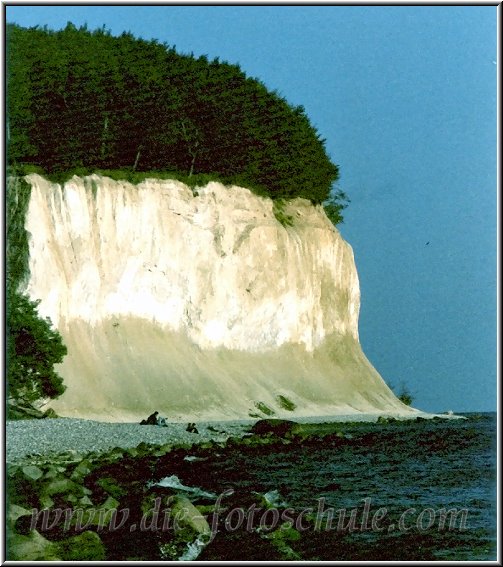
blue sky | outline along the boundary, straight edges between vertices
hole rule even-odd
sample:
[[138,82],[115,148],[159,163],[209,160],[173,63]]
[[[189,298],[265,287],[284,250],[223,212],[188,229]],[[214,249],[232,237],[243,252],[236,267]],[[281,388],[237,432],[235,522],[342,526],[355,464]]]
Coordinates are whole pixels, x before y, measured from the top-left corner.
[[7,21],[27,26],[44,25],[57,30],[71,20],[76,26],[86,23],[91,29],[105,25],[116,35],[126,30],[146,39],[155,38],[185,53],[204,54],[234,63],[297,106],[303,104],[313,124],[327,141],[328,152],[341,169],[340,185],[352,199],[340,231],[353,247],[359,274],[362,297],[359,335],[366,354],[389,384],[406,384],[415,396],[414,406],[430,411],[493,411],[496,407],[496,194],[497,172],[496,142],[497,50],[496,35],[497,7],[487,6],[69,6],[6,6]]

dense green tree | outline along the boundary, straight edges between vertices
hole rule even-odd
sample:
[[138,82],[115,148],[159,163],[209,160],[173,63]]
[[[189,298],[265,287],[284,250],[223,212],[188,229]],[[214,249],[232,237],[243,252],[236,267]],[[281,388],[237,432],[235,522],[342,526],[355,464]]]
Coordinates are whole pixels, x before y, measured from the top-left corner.
[[294,107],[276,93],[271,92],[258,80],[246,76],[237,65],[201,57],[179,54],[170,46],[135,38],[129,32],[115,38],[105,29],[91,31],[68,24],[66,28],[58,32],[37,28],[26,29],[15,25],[7,25],[7,83],[8,155],[9,163],[39,165],[49,173],[77,167],[116,169],[171,171],[188,175],[205,174],[218,175],[223,181],[238,182],[276,198],[304,197],[321,204],[329,197],[332,185],[338,179],[338,168],[327,156],[324,142],[310,123],[303,107]]
[[54,371],[54,364],[61,363],[67,351],[58,332],[52,327],[49,319],[41,319],[37,311],[37,304],[24,295],[12,290],[9,286],[7,294],[7,348],[6,352],[7,374],[7,399],[30,405],[38,401],[57,397],[63,393],[65,389],[62,378]]

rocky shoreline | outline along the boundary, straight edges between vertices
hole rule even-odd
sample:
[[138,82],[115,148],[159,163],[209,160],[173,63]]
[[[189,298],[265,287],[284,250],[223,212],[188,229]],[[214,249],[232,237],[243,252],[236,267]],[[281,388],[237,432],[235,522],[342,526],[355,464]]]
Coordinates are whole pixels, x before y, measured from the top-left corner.
[[[368,423],[302,423],[273,419],[245,422],[197,423],[197,434],[187,431],[187,424],[170,424],[166,427],[134,424],[114,424],[62,418],[39,420],[27,420],[7,423],[7,550],[9,560],[185,560],[200,557],[217,558],[238,536],[224,524],[222,510],[254,509],[271,510],[271,517],[283,518],[281,494],[215,493],[213,480],[200,473],[206,462],[220,458],[234,463],[243,452],[280,451],[285,444],[330,444],[337,447],[360,442],[360,427],[368,429]],[[301,558],[295,548],[301,534],[288,522],[277,522],[273,529],[265,530],[260,526],[239,532],[239,545],[249,546],[249,553],[258,548],[270,559],[289,560]],[[381,417],[377,426],[402,428],[408,426],[403,422]],[[410,423],[427,420],[420,417]]]
[[[187,445],[212,441],[223,442],[232,437],[239,438],[246,434],[258,419],[250,419],[196,422],[197,434],[187,431],[188,423],[170,422],[164,427],[134,423],[105,422],[86,419],[56,417],[58,418],[8,420],[6,424],[6,459],[8,463],[22,461],[31,456],[37,457],[55,455],[67,451],[73,451],[84,454],[90,452],[96,453],[108,451],[116,447],[127,449],[135,447],[140,443],[156,444]],[[419,411],[412,415],[365,414],[361,413],[345,415],[296,418],[292,423],[303,424],[304,430],[319,431],[322,424],[330,430],[341,428],[344,424],[353,423],[397,421],[414,421],[418,419],[457,419],[461,416],[445,414],[441,415],[428,414]]]
[[[209,518],[219,503],[219,496],[182,484],[175,473],[159,479],[160,470],[173,471],[192,469],[198,461],[210,459],[218,452],[252,449],[262,445],[294,443],[297,435],[292,429],[296,424],[284,421],[257,422],[259,428],[243,423],[226,423],[223,431],[210,424],[197,426],[202,433],[188,434],[181,423],[166,427],[129,424],[103,424],[58,420],[11,422],[9,442],[11,446],[7,466],[7,547],[9,560],[182,560],[195,559],[218,532],[218,519]],[[90,436],[90,427],[97,433],[101,429],[127,431],[132,435],[123,445],[130,445],[136,441],[135,434],[158,441],[161,435],[164,444],[140,442],[136,447],[109,447],[117,438],[111,433],[102,444],[97,437],[91,438],[95,452],[78,452],[63,445],[56,452],[57,435],[49,441],[41,434],[37,440],[46,439],[47,445],[39,442],[38,451],[31,451],[27,431],[36,428],[48,435],[70,425],[74,428],[74,435]],[[278,533],[271,541],[274,556],[296,558],[283,539],[295,536],[291,530],[280,527]],[[257,505],[275,506],[274,495],[255,495],[250,500]],[[12,448],[16,438],[13,431],[23,443],[16,453]],[[161,512],[163,526],[151,528]],[[123,516],[127,512],[127,525],[121,525]],[[253,532],[252,537],[261,537],[259,533]],[[228,498],[226,506],[233,500]]]

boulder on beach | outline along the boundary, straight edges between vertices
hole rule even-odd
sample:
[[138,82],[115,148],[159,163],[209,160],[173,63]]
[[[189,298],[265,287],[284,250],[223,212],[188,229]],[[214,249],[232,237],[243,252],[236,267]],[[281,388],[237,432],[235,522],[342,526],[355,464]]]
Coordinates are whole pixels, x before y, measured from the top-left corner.
[[283,437],[287,434],[291,432],[293,427],[295,426],[295,422],[287,420],[277,419],[264,419],[258,421],[253,425],[251,429],[251,433],[258,435],[275,435],[279,437]]

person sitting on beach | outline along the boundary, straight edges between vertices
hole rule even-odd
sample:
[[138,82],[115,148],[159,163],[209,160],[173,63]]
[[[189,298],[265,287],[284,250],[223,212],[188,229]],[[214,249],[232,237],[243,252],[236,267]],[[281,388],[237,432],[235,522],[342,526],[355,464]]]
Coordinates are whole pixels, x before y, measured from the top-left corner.
[[158,419],[157,417],[159,412],[157,411],[154,412],[154,413],[149,416],[146,420],[143,420],[139,423],[142,425],[157,425],[158,423]]
[[186,429],[187,432],[192,433],[198,433],[198,431],[196,427],[195,423],[189,423]]

